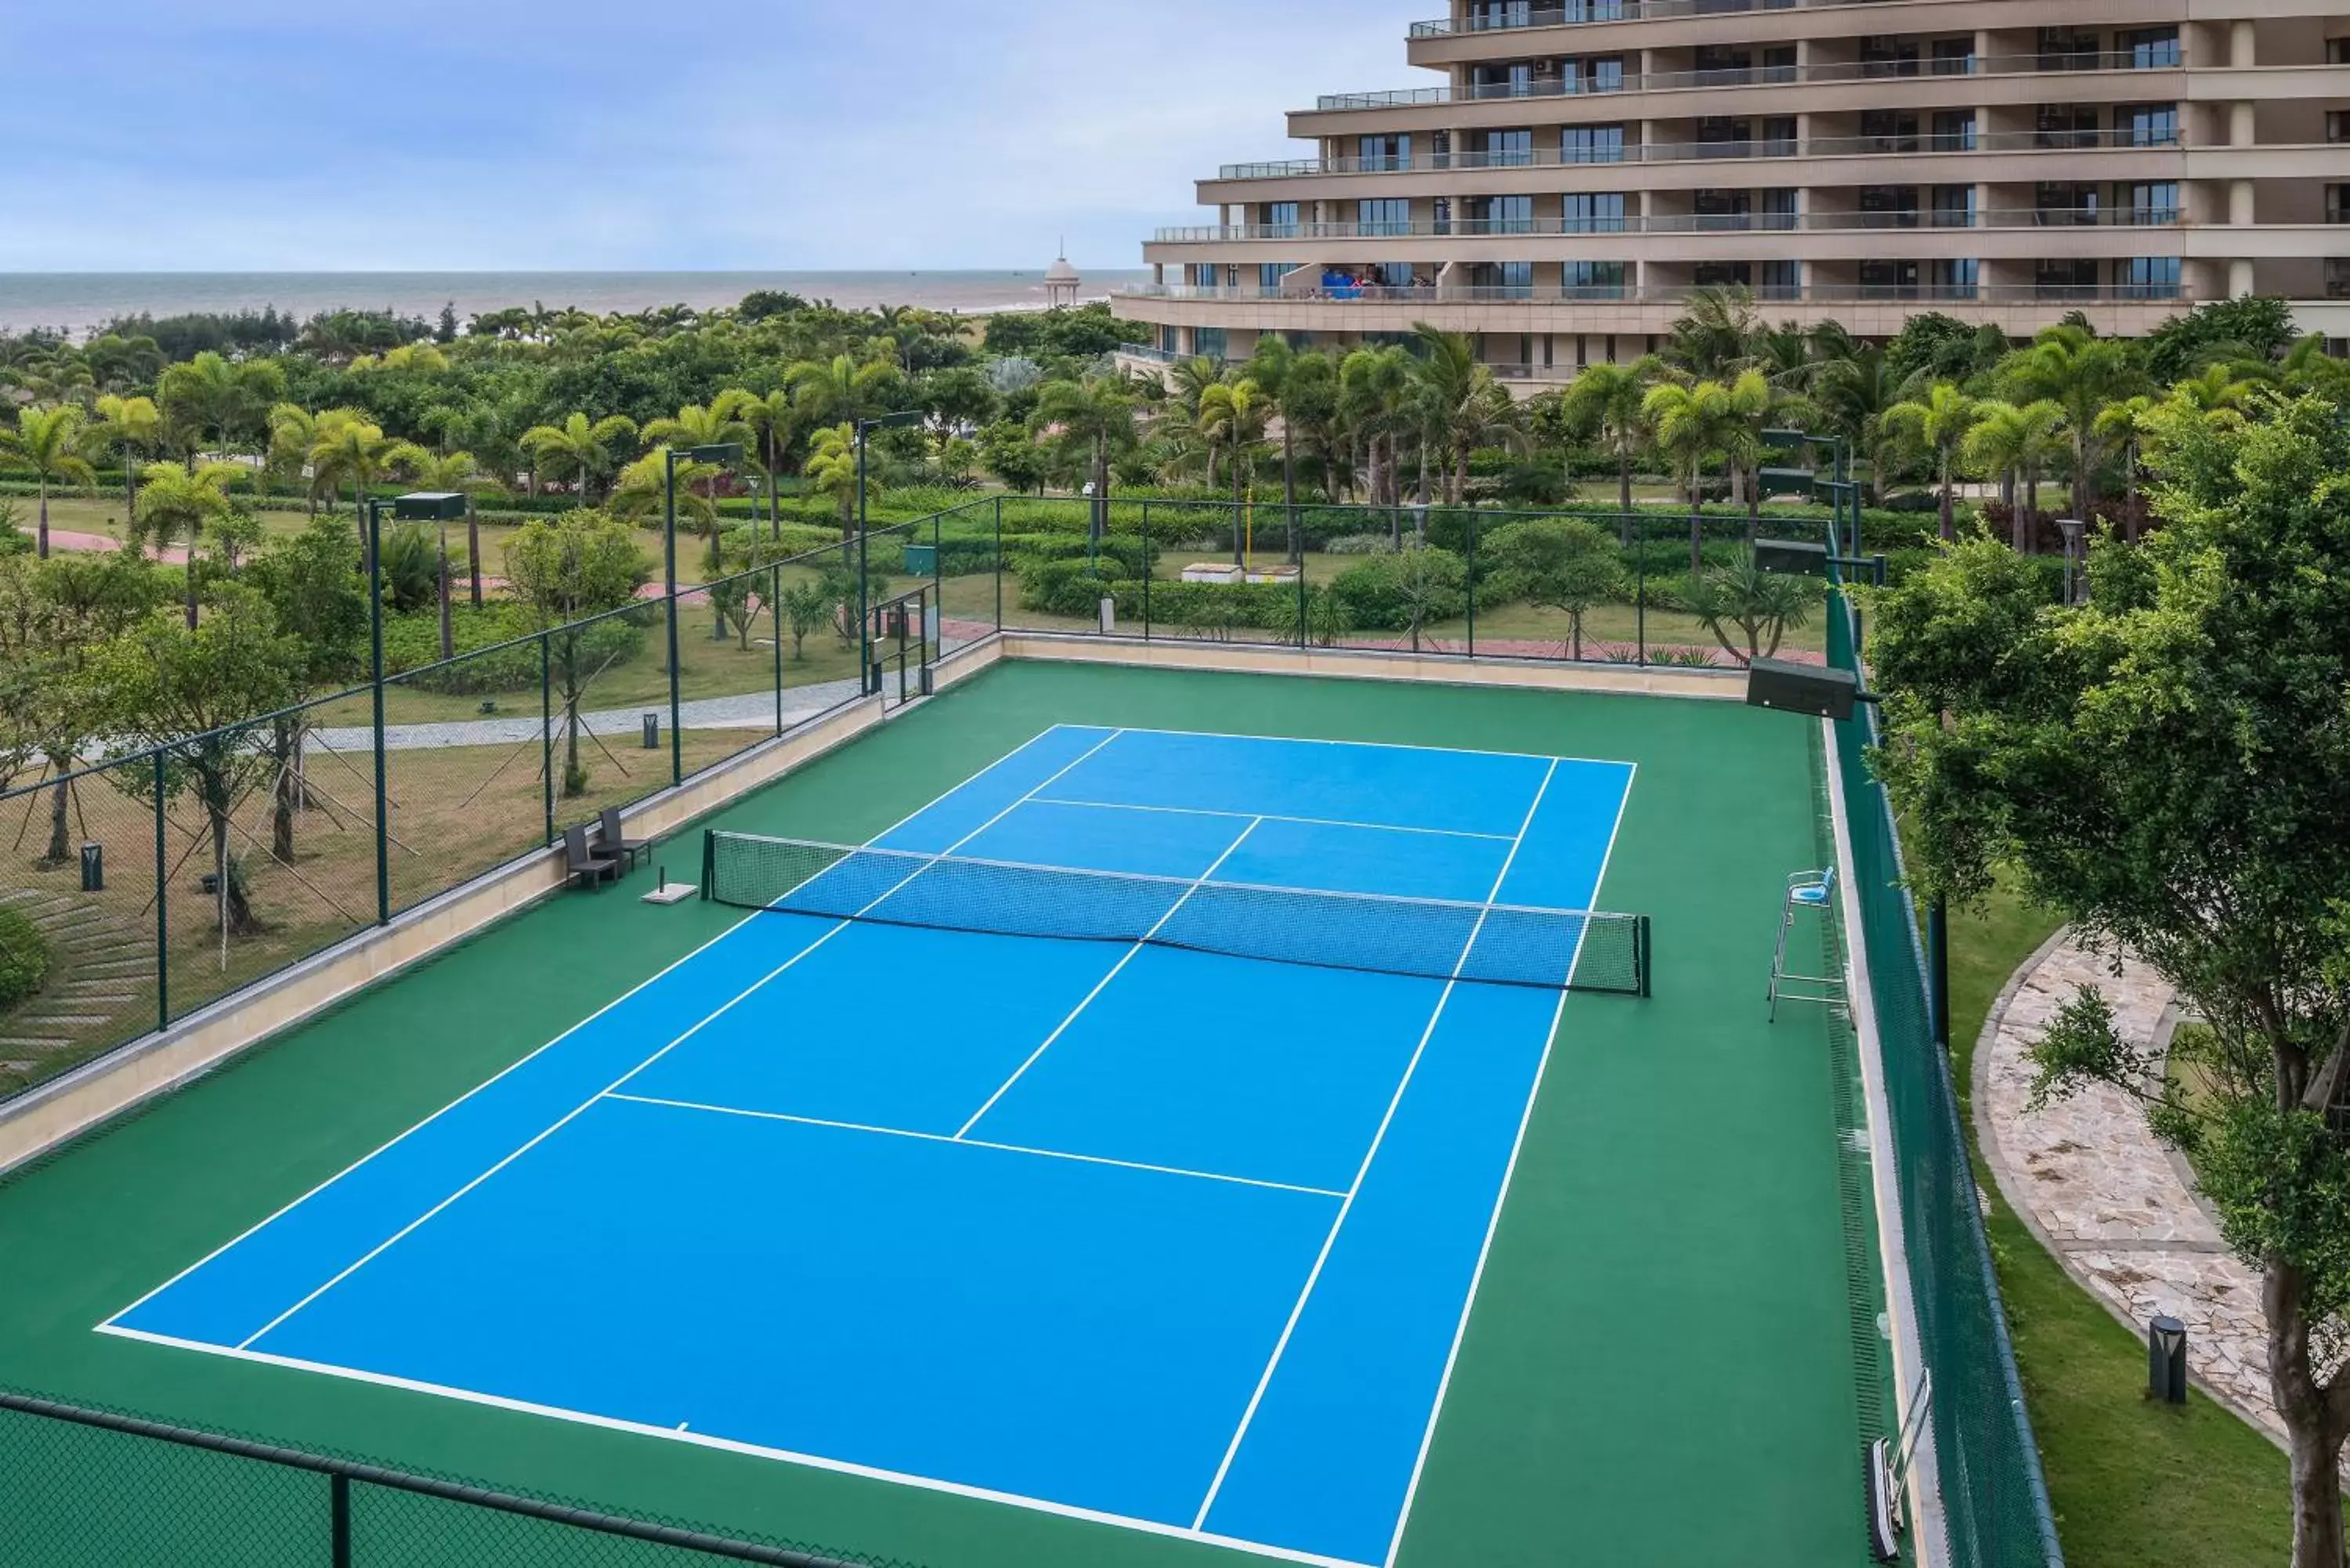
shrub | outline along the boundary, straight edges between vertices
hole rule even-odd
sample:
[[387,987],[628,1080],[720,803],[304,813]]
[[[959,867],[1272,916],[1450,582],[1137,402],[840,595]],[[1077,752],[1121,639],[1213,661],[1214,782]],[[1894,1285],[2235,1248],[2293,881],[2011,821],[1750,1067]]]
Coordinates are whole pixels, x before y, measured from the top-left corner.
[[[457,696],[536,690],[542,679],[541,654],[533,634],[537,630],[521,607],[499,601],[474,611],[470,606],[452,607],[452,631],[457,659],[438,669],[440,651],[437,612],[389,618],[385,625],[386,670],[390,674],[410,676],[401,683],[414,690]],[[578,635],[578,656],[588,671],[634,657],[643,644],[643,616],[627,612],[598,621]]]
[[1333,536],[1320,545],[1323,552],[1330,555],[1364,556],[1389,553],[1390,544],[1387,535],[1375,534],[1357,534]]
[[15,909],[0,907],[0,1012],[12,1008],[37,992],[49,975],[51,956],[47,938],[26,915]]
[[1467,608],[1466,574],[1461,557],[1433,545],[1367,557],[1345,569],[1333,580],[1329,589],[1343,606],[1351,627],[1360,630],[1412,630],[1462,616]]

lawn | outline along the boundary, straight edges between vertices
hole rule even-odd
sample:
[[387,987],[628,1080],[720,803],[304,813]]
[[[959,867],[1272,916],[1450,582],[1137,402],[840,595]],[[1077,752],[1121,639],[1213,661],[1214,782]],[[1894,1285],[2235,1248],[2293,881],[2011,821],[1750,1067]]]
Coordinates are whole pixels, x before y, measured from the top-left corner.
[[[2262,1435],[2199,1393],[2183,1407],[2147,1402],[2145,1346],[2070,1278],[2006,1205],[1981,1169],[1977,1170],[1991,1204],[1990,1236],[2064,1551],[2070,1568],[2168,1568],[2174,1563],[2242,1564],[2285,1562],[2290,1536],[2285,1455]],[[2055,929],[2055,920],[2002,888],[1976,910],[1953,912],[1950,935],[1951,1022],[1960,1096],[1968,1094],[1975,1041],[2005,981]]]

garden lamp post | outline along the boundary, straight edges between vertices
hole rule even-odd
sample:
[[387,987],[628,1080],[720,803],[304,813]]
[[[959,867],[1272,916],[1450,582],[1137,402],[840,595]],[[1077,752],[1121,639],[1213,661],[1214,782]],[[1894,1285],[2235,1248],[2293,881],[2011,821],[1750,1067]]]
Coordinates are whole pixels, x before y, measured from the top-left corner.
[[670,678],[670,722],[673,784],[682,781],[681,711],[677,556],[676,545],[676,483],[679,461],[728,465],[741,460],[743,448],[738,441],[681,449],[664,448],[664,565],[667,604],[667,635]]
[[921,423],[926,417],[922,410],[913,409],[855,421],[856,485],[857,491],[858,647],[860,694],[869,694],[879,689],[872,669],[869,620],[867,505],[868,437],[871,431],[913,426]]
[[[1859,552],[1857,493],[1848,475],[1849,453],[1846,438],[1840,434],[1814,432],[1788,428],[1770,428],[1760,432],[1763,446],[1778,453],[1799,452],[1815,444],[1827,444],[1832,452],[1831,477],[1825,481],[1814,480],[1814,493],[1823,487],[1829,492],[1832,508],[1832,530],[1839,536],[1832,541],[1831,554]],[[1846,495],[1854,497],[1852,511],[1856,537],[1846,542],[1840,537]]]
[[[387,778],[385,742],[385,680],[383,636],[380,521],[385,501],[372,494],[368,501],[367,566],[369,582],[370,659],[375,796],[378,924],[388,924],[390,917]],[[444,521],[464,515],[466,496],[453,493],[413,493],[397,497],[390,503],[397,521]]]

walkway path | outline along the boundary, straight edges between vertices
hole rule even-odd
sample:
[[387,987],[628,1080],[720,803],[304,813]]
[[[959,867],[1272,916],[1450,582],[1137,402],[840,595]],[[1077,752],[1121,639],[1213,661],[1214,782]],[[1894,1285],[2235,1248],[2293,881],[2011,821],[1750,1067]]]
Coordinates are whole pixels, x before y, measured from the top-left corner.
[[2061,933],[2018,971],[1995,1007],[1976,1052],[1974,1101],[1983,1153],[2006,1199],[2079,1282],[2142,1336],[2152,1315],[2171,1315],[2188,1324],[2190,1371],[2220,1402],[2282,1441],[2284,1430],[2272,1405],[2266,1368],[2266,1329],[2257,1274],[2230,1252],[2189,1182],[2182,1162],[2155,1139],[2137,1102],[2117,1089],[2095,1085],[2034,1113],[2028,1108],[2033,1073],[2028,1053],[2059,1010],[2085,983],[2098,986],[2113,1008],[2116,1028],[2139,1048],[2166,1048],[2177,1014],[2173,989],[2144,964],[2126,959],[2118,967],[2077,947],[2068,933]]
[[[541,737],[542,720],[534,714],[390,725],[385,732],[388,751],[519,743]],[[683,729],[771,729],[776,722],[776,700],[772,691],[689,701],[681,705],[679,717]],[[852,679],[785,688],[782,711],[786,726],[857,696],[858,683]],[[633,736],[640,732],[643,713],[657,712],[665,726],[669,722],[668,702],[664,696],[628,707],[583,712],[586,731],[598,736]],[[333,750],[366,750],[373,743],[369,726],[322,728],[316,732],[321,742]]]

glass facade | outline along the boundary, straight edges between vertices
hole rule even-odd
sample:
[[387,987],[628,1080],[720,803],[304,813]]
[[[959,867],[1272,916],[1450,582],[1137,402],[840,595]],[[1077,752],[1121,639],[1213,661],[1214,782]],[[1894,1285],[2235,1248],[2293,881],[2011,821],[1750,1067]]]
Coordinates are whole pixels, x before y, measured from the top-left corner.
[[1570,234],[1620,233],[1626,229],[1626,196],[1619,192],[1568,193],[1564,197],[1562,232]]
[[1569,126],[1561,130],[1560,162],[1572,164],[1621,162],[1625,156],[1624,127],[1620,124],[1591,126]]

